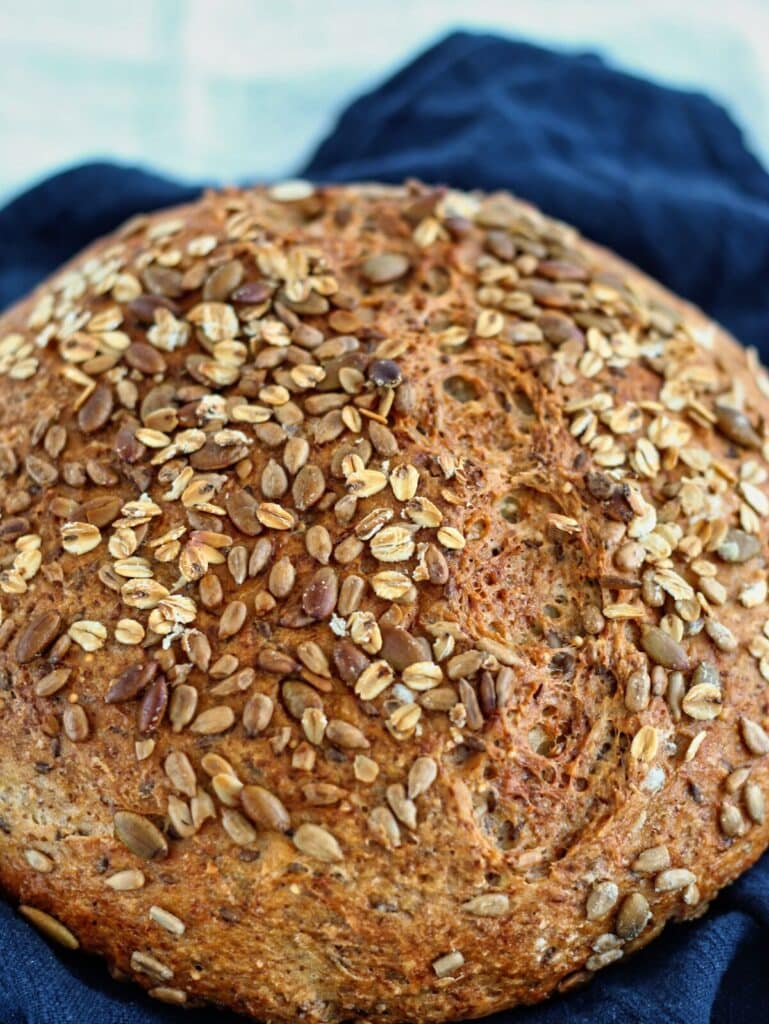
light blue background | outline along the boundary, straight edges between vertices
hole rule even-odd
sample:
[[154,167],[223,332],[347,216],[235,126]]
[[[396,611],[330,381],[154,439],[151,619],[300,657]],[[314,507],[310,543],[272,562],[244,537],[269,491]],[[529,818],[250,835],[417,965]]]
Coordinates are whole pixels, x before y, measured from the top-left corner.
[[378,0],[35,0],[0,0],[0,201],[61,166],[84,159],[108,157],[151,165],[184,180],[229,182],[279,177],[290,172],[323,136],[348,98],[374,83],[436,36],[459,26],[496,29],[550,45],[596,49],[619,66],[677,85],[705,90],[723,103],[745,130],[753,150],[769,165],[769,0],[524,0]]

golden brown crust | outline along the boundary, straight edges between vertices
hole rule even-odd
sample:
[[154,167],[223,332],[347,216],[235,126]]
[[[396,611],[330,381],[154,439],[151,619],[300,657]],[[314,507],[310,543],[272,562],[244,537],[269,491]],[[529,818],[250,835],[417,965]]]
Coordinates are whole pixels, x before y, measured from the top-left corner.
[[769,654],[765,572],[768,378],[752,356],[695,310],[617,259],[508,195],[470,196],[422,186],[315,189],[292,183],[272,189],[213,194],[183,209],[140,218],[90,249],[0,320],[0,501],[0,672],[0,881],[30,919],[56,940],[99,953],[162,1000],[219,1002],[268,1021],[436,1021],[479,1016],[571,986],[650,940],[669,920],[692,916],[765,849]]

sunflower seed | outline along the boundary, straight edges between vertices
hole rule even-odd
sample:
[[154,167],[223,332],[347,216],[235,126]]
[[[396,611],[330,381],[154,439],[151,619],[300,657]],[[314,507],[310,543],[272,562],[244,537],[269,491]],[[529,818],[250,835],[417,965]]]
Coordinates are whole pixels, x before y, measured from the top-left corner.
[[486,893],[474,897],[460,905],[461,910],[474,916],[485,917],[501,917],[509,913],[510,909],[509,897],[505,894],[499,893]]
[[651,913],[648,901],[641,893],[635,892],[626,897],[621,904],[617,917],[615,928],[616,934],[625,941],[631,941],[638,937],[651,919]]
[[754,429],[747,416],[739,410],[723,405],[716,404],[714,409],[717,426],[728,439],[744,447],[751,449],[760,449],[762,444],[761,438]]
[[391,809],[398,819],[411,830],[415,830],[417,826],[417,817],[416,806],[413,801],[406,796],[405,788],[402,784],[398,783],[389,785],[386,790],[386,797]]
[[113,395],[111,389],[104,385],[98,385],[87,400],[80,408],[78,414],[78,425],[83,433],[94,433],[106,424],[112,412],[113,406]]
[[763,792],[761,788],[757,783],[750,782],[746,784],[744,791],[744,799],[746,808],[749,816],[752,821],[757,824],[763,824],[765,817],[765,800]]
[[188,725],[194,718],[198,700],[198,692],[196,688],[188,684],[181,684],[173,689],[170,700],[169,709],[169,718],[174,732],[178,733]]
[[113,820],[116,837],[133,853],[145,860],[162,859],[168,855],[168,845],[162,833],[146,818],[133,812],[121,811],[115,814]]
[[647,849],[641,852],[632,864],[632,870],[638,873],[645,874],[655,874],[668,868],[671,863],[670,855],[667,846],[663,845],[659,845]]
[[284,556],[273,564],[268,579],[268,589],[273,596],[278,599],[285,599],[290,593],[294,585],[296,576],[293,564],[289,558]]
[[685,649],[668,634],[657,626],[643,625],[641,636],[642,646],[649,657],[657,664],[669,669],[674,669],[687,672],[689,668],[689,659]]
[[164,771],[167,777],[176,790],[190,798],[195,795],[197,788],[197,781],[194,769],[187,755],[182,751],[171,751],[167,756],[164,762]]
[[291,827],[290,817],[285,807],[278,797],[263,787],[256,785],[249,785],[244,787],[240,795],[241,803],[245,813],[251,821],[264,829],[282,832],[288,832]]
[[328,722],[325,732],[326,739],[333,744],[348,749],[368,749],[370,744],[365,735],[360,729],[348,722],[338,719],[332,719]]
[[654,882],[654,887],[657,892],[665,892],[678,890],[686,887],[697,881],[695,876],[689,869],[683,869],[669,868],[656,876]]
[[323,706],[322,701],[315,689],[307,684],[297,680],[287,680],[280,689],[283,700],[290,715],[297,720],[301,720],[306,710],[310,708],[322,711]]
[[163,908],[153,904],[149,909],[149,918],[170,934],[179,937],[183,935],[186,929],[184,923],[176,916]]
[[33,618],[22,628],[17,639],[15,651],[15,658],[18,664],[26,664],[44,652],[54,641],[58,635],[61,624],[61,616],[53,611],[47,611]]
[[618,886],[612,881],[602,881],[593,886],[586,902],[586,915],[588,920],[595,921],[604,917],[613,909],[617,902],[619,894]]
[[161,981],[167,981],[173,978],[173,970],[151,955],[140,951],[135,951],[131,953],[130,962],[131,969],[135,972],[145,974],[154,979]]
[[762,727],[757,723],[746,717],[740,718],[740,728],[743,741],[750,752],[757,756],[762,756],[769,753],[769,737]]
[[54,861],[45,854],[38,850],[30,848],[23,851],[27,862],[31,868],[39,873],[47,874],[53,871],[55,866]]
[[432,967],[435,974],[438,978],[443,978],[448,977],[454,974],[464,965],[465,961],[464,957],[460,951],[452,951],[438,958],[432,962]]
[[642,669],[632,672],[628,677],[625,690],[625,705],[628,710],[635,712],[639,712],[645,709],[649,705],[651,689],[651,682],[647,670]]
[[71,669],[65,668],[61,668],[53,670],[39,679],[35,685],[34,691],[36,696],[42,697],[51,696],[63,688],[66,684],[71,674]]
[[143,887],[145,883],[145,876],[139,869],[126,869],[117,872],[105,879],[105,884],[110,888],[118,892],[134,891]]
[[337,840],[329,831],[322,827],[311,823],[303,823],[296,830],[293,836],[293,843],[300,852],[319,860],[326,862],[339,862],[343,860],[344,856]]
[[192,732],[202,735],[218,735],[230,729],[236,720],[233,709],[226,705],[219,705],[210,708],[200,713],[190,726]]
[[21,914],[41,932],[45,937],[70,950],[75,950],[79,948],[79,942],[75,935],[63,924],[53,916],[43,911],[25,904],[21,904],[18,909]]
[[732,804],[724,803],[721,808],[719,816],[719,825],[724,834],[730,837],[742,835],[746,830],[746,824],[742,814],[738,808]]
[[367,281],[373,284],[383,284],[390,283],[399,279],[406,275],[410,269],[411,265],[408,257],[400,253],[390,252],[383,252],[367,257],[360,266],[360,273]]
[[335,569],[324,567],[317,571],[303,593],[302,598],[302,607],[306,614],[317,620],[328,618],[333,612],[336,606],[338,594],[338,579]]
[[222,812],[222,825],[225,831],[232,841],[241,846],[247,846],[255,842],[257,838],[256,831],[246,817],[237,810],[225,807]]
[[247,613],[247,609],[244,602],[235,600],[229,603],[222,614],[219,623],[218,634],[221,639],[227,639],[238,633],[244,624]]
[[413,800],[427,792],[437,777],[437,765],[432,757],[422,756],[414,761],[408,775],[408,798]]
[[90,731],[90,727],[87,715],[83,708],[78,704],[70,704],[65,709],[62,716],[62,723],[65,734],[72,742],[82,742],[87,739]]
[[166,1004],[181,1006],[186,1004],[187,1000],[187,993],[180,989],[163,986],[157,986],[148,990],[148,995]]
[[112,683],[105,696],[105,703],[118,703],[133,700],[144,690],[155,677],[159,667],[157,662],[149,661],[128,666]]

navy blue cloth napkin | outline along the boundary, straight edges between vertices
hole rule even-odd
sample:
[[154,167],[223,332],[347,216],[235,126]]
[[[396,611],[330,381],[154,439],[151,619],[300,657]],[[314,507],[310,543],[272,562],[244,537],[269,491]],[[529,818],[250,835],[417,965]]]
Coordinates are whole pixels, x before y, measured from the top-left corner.
[[[410,176],[463,187],[510,188],[630,259],[724,323],[745,342],[769,349],[769,179],[725,111],[704,96],[667,89],[614,71],[594,56],[560,54],[491,36],[456,34],[437,44],[381,86],[353,103],[301,173],[318,181],[401,180]],[[708,915],[692,924],[672,926],[645,951],[602,972],[589,987],[536,1007],[498,1015],[495,1024],[756,1024],[769,1019],[769,855],[718,898]],[[15,299],[93,238],[112,229],[130,214],[188,200],[198,191],[137,170],[101,164],[68,170],[24,194],[0,212],[0,307]],[[150,1002],[133,987],[112,982],[99,962],[53,951],[4,904],[0,903],[0,1024],[146,1024],[232,1020],[211,1010],[185,1014]]]

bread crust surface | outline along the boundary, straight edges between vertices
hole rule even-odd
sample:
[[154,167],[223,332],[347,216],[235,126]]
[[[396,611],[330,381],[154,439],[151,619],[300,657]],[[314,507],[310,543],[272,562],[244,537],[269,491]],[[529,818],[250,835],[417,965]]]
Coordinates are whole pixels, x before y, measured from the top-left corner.
[[267,1022],[435,1022],[477,1017],[570,988],[647,943],[670,921],[694,917],[767,847],[769,623],[766,567],[769,380],[755,357],[700,312],[599,247],[508,194],[467,194],[421,185],[327,187],[288,182],[271,188],[212,193],[190,206],[138,218],[91,247],[0,319],[0,885],[52,940],[104,956],[112,970],[174,1005],[220,1004]]

